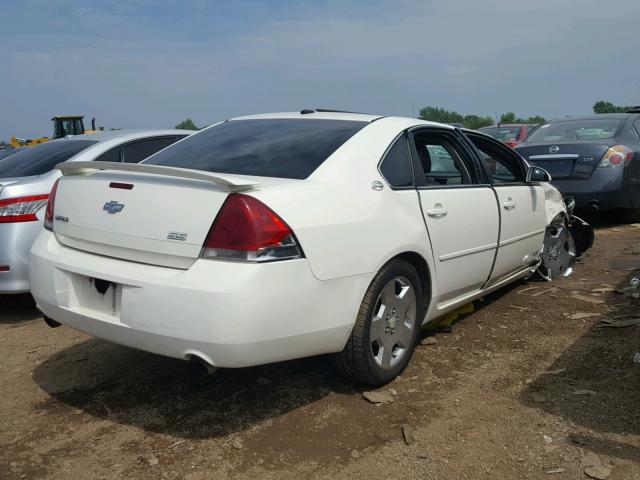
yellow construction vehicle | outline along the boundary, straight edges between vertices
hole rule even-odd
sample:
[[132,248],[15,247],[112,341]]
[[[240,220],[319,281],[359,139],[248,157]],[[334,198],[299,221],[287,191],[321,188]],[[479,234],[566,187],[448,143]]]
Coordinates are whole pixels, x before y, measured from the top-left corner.
[[63,138],[68,135],[75,135],[95,133],[102,130],[102,128],[96,130],[95,123],[95,118],[92,119],[92,130],[85,130],[83,120],[85,116],[55,116],[51,119],[54,124],[54,132],[52,138],[47,137],[43,137],[35,139],[21,139],[14,137],[11,138],[10,143],[15,148],[35,146],[39,144],[44,143],[52,139]]

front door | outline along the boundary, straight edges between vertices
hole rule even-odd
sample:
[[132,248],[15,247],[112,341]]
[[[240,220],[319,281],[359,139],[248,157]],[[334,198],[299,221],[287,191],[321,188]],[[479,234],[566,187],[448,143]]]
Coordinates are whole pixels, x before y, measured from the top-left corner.
[[472,134],[466,134],[478,149],[491,177],[492,186],[497,195],[501,220],[499,247],[489,286],[502,280],[536,262],[543,245],[546,226],[545,195],[542,187],[538,184],[525,182],[526,174],[526,166],[519,156],[510,149],[499,142]]
[[412,145],[416,159],[416,181],[422,209],[432,247],[436,272],[437,292],[437,301],[439,308],[444,308],[456,299],[477,291],[485,284],[489,276],[496,252],[499,227],[499,215],[495,194],[490,185],[481,183],[478,179],[474,162],[452,131],[442,129],[424,128],[412,132]]

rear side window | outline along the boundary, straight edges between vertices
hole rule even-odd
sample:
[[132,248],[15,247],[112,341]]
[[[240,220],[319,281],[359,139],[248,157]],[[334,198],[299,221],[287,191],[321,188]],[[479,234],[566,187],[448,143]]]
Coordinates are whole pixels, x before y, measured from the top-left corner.
[[120,153],[121,155],[121,145],[114,147],[97,157],[94,161],[107,162],[120,162],[121,160]]
[[4,178],[30,176],[41,175],[50,171],[59,163],[64,162],[88,147],[96,143],[95,141],[85,140],[61,140],[46,143],[33,147],[25,147],[18,152],[4,159],[0,160],[0,178]]
[[470,184],[472,180],[464,163],[463,156],[458,149],[449,139],[449,135],[434,132],[432,133],[417,133],[414,137],[415,147],[419,162],[424,174],[424,181],[427,187],[438,187],[455,185]]
[[144,163],[223,173],[299,179],[307,178],[336,150],[368,123],[366,122],[311,119],[261,119],[257,120],[238,120],[225,122],[193,135],[172,147],[156,155]]
[[161,150],[174,143],[179,139],[184,137],[165,137],[161,138],[156,138],[146,139],[129,143],[123,146],[123,161],[126,163],[138,163]]
[[391,187],[409,187],[413,186],[413,174],[411,166],[411,160],[408,151],[408,146],[405,137],[401,136],[387,152],[380,166],[380,171]]

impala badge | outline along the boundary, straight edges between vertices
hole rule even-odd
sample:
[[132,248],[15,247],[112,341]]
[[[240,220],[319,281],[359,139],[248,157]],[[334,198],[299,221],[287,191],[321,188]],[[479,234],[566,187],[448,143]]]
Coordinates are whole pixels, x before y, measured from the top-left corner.
[[167,239],[170,240],[186,241],[188,233],[180,232],[170,231],[167,236]]
[[554,145],[549,148],[549,152],[553,154],[557,153],[560,149],[558,146]]
[[125,205],[121,204],[116,201],[112,201],[105,203],[102,209],[110,214],[115,214],[120,212],[124,209]]

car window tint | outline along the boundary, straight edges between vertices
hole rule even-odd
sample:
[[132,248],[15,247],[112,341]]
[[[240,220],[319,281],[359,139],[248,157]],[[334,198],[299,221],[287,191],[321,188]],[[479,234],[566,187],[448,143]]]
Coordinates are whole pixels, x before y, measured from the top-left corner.
[[407,143],[404,136],[399,138],[387,152],[383,161],[380,167],[380,171],[389,184],[394,187],[404,187],[413,186],[413,174],[411,166],[411,160],[409,156]]
[[323,119],[297,118],[295,119],[260,119],[227,121],[204,130],[191,136],[164,151],[159,153],[145,163],[186,168],[213,172],[299,179],[307,178],[331,155],[356,133],[368,124],[369,122]]
[[52,170],[57,164],[68,160],[73,156],[97,142],[86,140],[61,140],[44,143],[34,147],[24,147],[18,152],[6,158],[0,160],[0,178],[4,178],[28,176],[42,175]]
[[121,146],[119,145],[108,150],[96,158],[94,161],[111,162],[120,162],[121,160],[120,153],[121,155]]
[[123,147],[123,161],[126,163],[138,163],[161,150],[174,143],[180,138],[178,137],[164,137],[160,138],[154,138],[137,141],[126,144]]
[[430,134],[418,134],[414,138],[419,161],[424,173],[424,178],[427,186],[443,186],[467,184],[472,183],[470,176],[463,162],[459,151],[444,135]]
[[479,136],[467,135],[476,147],[490,174],[494,184],[524,182],[526,174],[523,167],[522,162],[518,159],[517,155],[502,145]]

